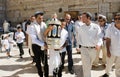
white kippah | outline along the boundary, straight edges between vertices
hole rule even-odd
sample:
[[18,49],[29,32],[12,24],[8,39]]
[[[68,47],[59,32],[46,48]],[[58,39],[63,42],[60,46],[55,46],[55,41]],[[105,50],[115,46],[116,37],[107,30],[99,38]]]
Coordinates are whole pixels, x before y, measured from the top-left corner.
[[37,11],[37,13],[36,11],[34,15],[38,14],[43,15],[44,13],[40,11]]
[[101,14],[98,15],[98,16],[103,18],[106,19],[106,16]]
[[4,34],[3,36],[5,39],[8,35],[9,34]]

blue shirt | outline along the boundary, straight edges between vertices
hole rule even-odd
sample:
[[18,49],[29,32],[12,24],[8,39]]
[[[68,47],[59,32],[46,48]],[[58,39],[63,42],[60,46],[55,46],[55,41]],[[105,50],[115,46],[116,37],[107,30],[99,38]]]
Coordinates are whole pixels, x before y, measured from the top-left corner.
[[74,29],[73,25],[74,27],[74,22],[72,21],[68,24],[67,24],[65,28],[68,32],[68,36],[67,41],[68,39],[68,45],[72,45],[72,40]]

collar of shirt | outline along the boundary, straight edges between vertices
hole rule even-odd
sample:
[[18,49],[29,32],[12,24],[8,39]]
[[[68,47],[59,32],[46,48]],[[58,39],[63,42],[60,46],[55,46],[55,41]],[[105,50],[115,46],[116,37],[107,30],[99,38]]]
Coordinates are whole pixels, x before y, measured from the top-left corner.
[[39,26],[43,23],[41,22],[40,24],[36,21],[33,22],[38,26],[39,24]]

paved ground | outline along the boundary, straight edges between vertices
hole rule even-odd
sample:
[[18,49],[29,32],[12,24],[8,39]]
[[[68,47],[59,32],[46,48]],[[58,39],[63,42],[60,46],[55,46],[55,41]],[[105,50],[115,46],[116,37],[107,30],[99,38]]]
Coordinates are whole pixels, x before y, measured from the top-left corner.
[[[10,58],[7,58],[5,52],[3,52],[1,53],[0,51],[0,77],[38,77],[35,66],[31,64],[31,59],[28,53],[28,49],[26,48],[24,48],[25,54],[23,57],[25,58],[21,59],[20,59],[18,55],[19,55],[18,49],[16,48],[12,48],[11,55],[14,57]],[[80,54],[76,54],[76,52],[74,48],[73,50],[74,66],[75,74],[71,75],[72,74],[68,73],[67,68],[67,55],[66,58],[65,69],[64,69],[62,73],[63,73],[63,77],[83,77],[82,74],[82,67],[81,58]],[[104,74],[104,69],[101,65],[99,68],[93,69],[92,70],[92,77],[99,77]],[[115,77],[114,73],[114,69],[111,75],[111,77]]]

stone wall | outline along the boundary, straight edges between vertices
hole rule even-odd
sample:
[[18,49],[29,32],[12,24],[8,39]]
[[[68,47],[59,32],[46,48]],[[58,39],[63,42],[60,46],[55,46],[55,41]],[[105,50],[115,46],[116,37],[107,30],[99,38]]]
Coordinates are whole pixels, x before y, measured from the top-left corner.
[[5,0],[0,0],[0,27],[1,27],[3,22],[5,19]]
[[[91,12],[92,14],[97,13],[101,13],[109,17],[110,18],[112,17],[110,17],[113,12],[117,12],[120,11],[120,0],[7,0],[7,16],[8,20],[11,20],[13,22],[19,22],[24,20],[25,19],[30,18],[28,17],[32,15],[37,11],[41,11],[45,12],[45,17],[44,15],[45,19],[46,19],[51,17],[51,13],[52,15],[55,11],[57,13],[59,18],[64,16],[64,12],[67,11],[78,11],[82,12],[87,11]],[[63,11],[59,11],[60,7],[62,10]]]

